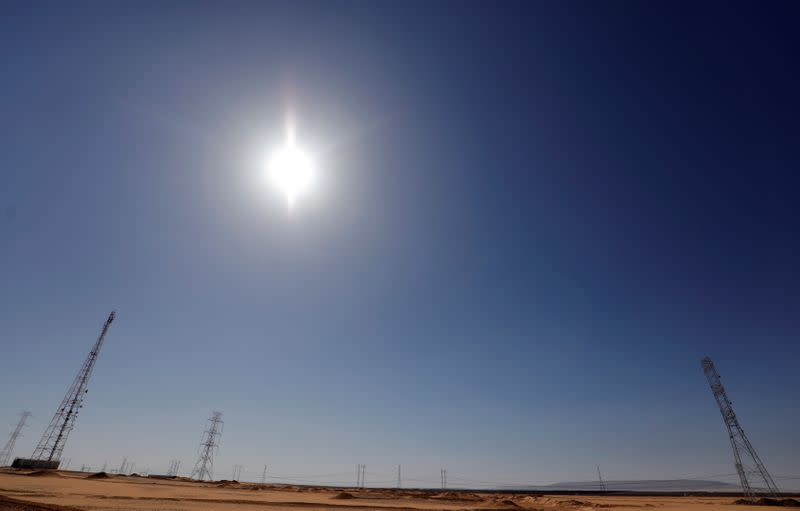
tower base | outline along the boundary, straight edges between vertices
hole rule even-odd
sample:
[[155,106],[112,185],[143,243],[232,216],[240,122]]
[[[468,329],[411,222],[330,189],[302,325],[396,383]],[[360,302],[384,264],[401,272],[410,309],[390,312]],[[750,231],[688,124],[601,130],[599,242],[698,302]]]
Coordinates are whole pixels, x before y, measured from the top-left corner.
[[12,468],[25,469],[50,469],[54,470],[59,468],[60,460],[56,460],[52,461],[44,460],[20,458],[15,458],[12,464]]

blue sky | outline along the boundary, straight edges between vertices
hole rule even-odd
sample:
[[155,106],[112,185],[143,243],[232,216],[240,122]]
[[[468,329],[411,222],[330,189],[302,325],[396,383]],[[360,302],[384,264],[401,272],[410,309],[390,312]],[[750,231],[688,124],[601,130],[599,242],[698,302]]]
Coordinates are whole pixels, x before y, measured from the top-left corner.
[[[23,408],[36,415],[16,453],[31,451],[111,309],[119,311],[92,379],[88,400],[64,453],[74,464],[118,465],[123,456],[152,471],[165,471],[173,457],[192,465],[205,420],[212,410],[223,410],[226,427],[216,466],[220,478],[238,464],[254,479],[266,462],[275,476],[351,482],[358,462],[368,465],[368,481],[392,480],[396,464],[420,484],[438,484],[439,468],[447,468],[452,486],[464,481],[541,483],[592,479],[598,463],[609,480],[730,474],[734,469],[723,425],[698,364],[701,356],[713,356],[747,433],[774,475],[800,475],[797,380],[800,289],[797,186],[798,43],[791,4],[677,6],[670,3],[508,3],[494,9],[479,3],[196,3],[7,3],[0,24],[0,148],[0,261],[1,423],[10,429]],[[259,160],[281,138],[287,111],[295,113],[298,137],[315,155],[321,171],[316,188],[289,214],[281,197],[259,182]]]

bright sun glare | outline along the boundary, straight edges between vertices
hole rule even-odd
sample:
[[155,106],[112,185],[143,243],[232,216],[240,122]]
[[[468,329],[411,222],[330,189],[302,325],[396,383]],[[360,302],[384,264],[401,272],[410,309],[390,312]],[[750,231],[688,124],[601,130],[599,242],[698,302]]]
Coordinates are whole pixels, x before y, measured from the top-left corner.
[[268,171],[272,182],[283,194],[286,198],[288,207],[292,207],[298,197],[307,191],[313,181],[315,169],[313,159],[296,144],[293,127],[290,125],[287,130],[287,137],[286,144],[273,152],[269,160]]

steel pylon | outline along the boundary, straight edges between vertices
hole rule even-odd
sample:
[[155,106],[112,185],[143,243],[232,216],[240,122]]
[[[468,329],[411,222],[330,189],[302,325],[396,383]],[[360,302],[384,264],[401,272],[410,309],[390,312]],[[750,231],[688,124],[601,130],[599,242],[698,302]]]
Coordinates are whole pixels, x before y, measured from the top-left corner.
[[[752,497],[764,494],[775,496],[779,493],[777,486],[741,427],[712,360],[708,357],[701,359],[701,365],[718,406],[727,429],[734,456],[735,465],[740,481],[743,493],[748,497]],[[763,487],[753,485],[752,480],[759,480],[763,483]]]
[[20,414],[21,417],[15,428],[12,432],[8,441],[0,452],[0,467],[8,466],[15,446],[16,441],[21,435],[22,431],[26,424],[27,419],[32,415],[30,411],[25,411]]
[[208,425],[202,436],[199,451],[199,456],[190,477],[197,480],[213,480],[213,468],[214,458],[219,448],[219,441],[224,424],[221,418],[222,412],[214,411],[208,421]]
[[31,459],[54,462],[59,461],[68,436],[73,428],[80,409],[83,405],[85,395],[88,391],[88,382],[108,330],[115,317],[115,312],[112,310],[103,326],[100,334],[93,347],[65,396],[33,453]]

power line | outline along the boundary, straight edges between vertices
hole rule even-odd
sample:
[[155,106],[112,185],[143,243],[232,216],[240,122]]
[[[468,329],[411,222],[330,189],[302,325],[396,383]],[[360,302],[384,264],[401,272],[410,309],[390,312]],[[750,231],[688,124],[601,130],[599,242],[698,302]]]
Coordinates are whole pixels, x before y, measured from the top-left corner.
[[[553,489],[555,485],[543,484],[536,484],[529,481],[525,482],[501,481],[485,481],[451,475],[448,470],[447,477],[447,488],[486,488],[490,489],[523,490],[538,489],[542,490]],[[348,472],[331,474],[309,475],[283,475],[278,473],[270,475],[270,479],[286,484],[303,484],[341,486],[353,486],[353,481],[347,478]],[[402,481],[404,488],[418,484],[422,487],[441,487],[441,473],[438,480],[430,476],[415,476],[408,474],[403,474]],[[396,472],[373,472],[364,470],[364,474],[371,475],[370,482],[371,486],[380,485],[387,488],[396,486]],[[633,480],[607,481],[604,476],[604,482],[608,488],[623,490],[627,488],[641,489],[643,482]],[[669,477],[662,479],[687,480],[698,480],[720,478],[738,475],[735,473],[728,474],[692,475]],[[586,481],[583,485],[591,485],[592,481]],[[362,487],[359,481],[357,487]],[[257,476],[252,479],[257,480]]]

